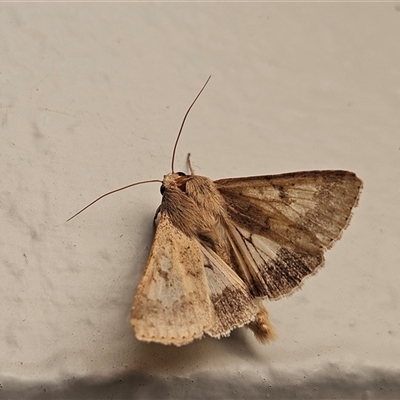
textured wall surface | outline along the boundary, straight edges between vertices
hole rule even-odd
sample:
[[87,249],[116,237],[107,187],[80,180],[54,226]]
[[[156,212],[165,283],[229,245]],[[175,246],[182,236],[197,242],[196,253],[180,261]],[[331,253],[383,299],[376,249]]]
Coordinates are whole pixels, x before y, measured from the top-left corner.
[[[400,5],[395,3],[68,3],[2,4],[0,10],[0,300],[2,309],[0,327],[0,399],[277,398],[316,398],[395,399],[400,394],[400,240],[399,215],[400,167]],[[131,302],[152,242],[152,218],[160,200],[158,184],[144,185],[107,197],[67,224],[65,220],[96,197],[108,191],[139,180],[160,178],[169,171],[172,148],[183,114],[210,73],[213,77],[189,117],[177,152],[176,169],[184,171],[186,153],[190,150],[196,172],[214,178],[266,174],[315,169],[349,169],[364,179],[364,190],[350,225],[334,248],[327,253],[325,267],[291,297],[267,304],[279,338],[267,347],[256,342],[251,332],[241,328],[222,341],[208,338],[180,348],[137,342],[129,324]]]

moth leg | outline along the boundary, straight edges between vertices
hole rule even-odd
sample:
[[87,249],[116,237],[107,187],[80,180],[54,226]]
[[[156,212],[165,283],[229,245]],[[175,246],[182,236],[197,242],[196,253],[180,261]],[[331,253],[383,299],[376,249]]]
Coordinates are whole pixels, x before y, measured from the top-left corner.
[[261,343],[265,344],[275,339],[276,337],[275,329],[274,328],[269,320],[268,311],[260,300],[258,300],[257,303],[259,310],[256,315],[254,321],[251,322],[246,326],[252,330],[255,336]]
[[153,226],[156,227],[156,220],[161,209],[161,205],[159,205],[155,213],[153,220]]
[[188,153],[187,158],[187,162],[189,170],[191,175],[195,175],[195,173],[191,163],[190,158],[191,155],[192,154]]

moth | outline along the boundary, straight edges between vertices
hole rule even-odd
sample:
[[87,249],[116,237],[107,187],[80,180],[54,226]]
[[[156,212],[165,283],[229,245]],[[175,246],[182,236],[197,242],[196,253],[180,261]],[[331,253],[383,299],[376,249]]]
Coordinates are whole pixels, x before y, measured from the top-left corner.
[[173,151],[171,172],[163,176],[162,181],[154,180],[135,183],[105,194],[74,215],[71,219],[104,196],[140,183],[161,182],[162,201],[156,213],[159,218],[148,260],[134,298],[131,316],[131,323],[137,338],[142,341],[181,346],[207,335],[216,338],[228,336],[232,330],[244,326],[249,327],[263,344],[275,338],[275,333],[262,299],[275,300],[291,294],[302,285],[304,279],[317,271],[324,264],[324,251],[334,244],[348,224],[361,192],[362,182],[353,172],[338,170],[309,171],[260,176],[221,179],[214,181],[206,177],[195,174],[188,155],[189,174],[174,171],[174,160],[177,146],[187,115],[209,81],[209,77],[184,116]]

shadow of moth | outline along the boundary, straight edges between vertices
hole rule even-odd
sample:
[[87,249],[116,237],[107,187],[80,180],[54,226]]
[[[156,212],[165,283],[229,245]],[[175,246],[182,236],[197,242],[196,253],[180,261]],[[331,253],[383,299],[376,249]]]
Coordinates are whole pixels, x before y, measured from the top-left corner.
[[209,77],[184,116],[173,150],[171,173],[164,175],[163,179],[138,182],[104,194],[76,214],[71,219],[100,199],[114,192],[143,183],[160,182],[162,199],[155,218],[160,215],[149,257],[134,298],[130,322],[138,340],[180,346],[201,338],[205,334],[218,338],[229,335],[233,329],[244,326],[249,327],[263,344],[276,336],[261,298],[274,300],[289,295],[302,284],[304,278],[315,273],[323,264],[325,250],[330,248],[348,225],[362,188],[362,182],[353,172],[338,170],[304,171],[272,175],[214,180],[195,174],[188,158],[189,174],[174,171],[174,160],[177,146],[186,117],[208,82]]

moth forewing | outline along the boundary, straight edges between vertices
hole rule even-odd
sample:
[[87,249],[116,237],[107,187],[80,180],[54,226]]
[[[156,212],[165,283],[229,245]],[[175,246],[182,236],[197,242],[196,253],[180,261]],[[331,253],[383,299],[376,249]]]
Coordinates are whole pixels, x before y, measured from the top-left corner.
[[346,171],[326,171],[298,172],[276,175],[217,180],[215,183],[226,204],[227,212],[231,222],[229,235],[234,257],[231,264],[240,277],[245,281],[254,296],[275,299],[288,294],[300,286],[305,277],[314,273],[324,263],[323,253],[325,249],[330,248],[339,237],[350,221],[352,210],[357,204],[363,182],[353,173]]
[[162,212],[157,228],[147,264],[135,296],[131,316],[131,323],[138,339],[145,341],[166,344],[183,345],[203,336],[205,330],[209,329],[213,323],[214,316],[206,279],[203,262],[203,257],[199,245],[194,238],[190,238],[172,224],[167,214]]

